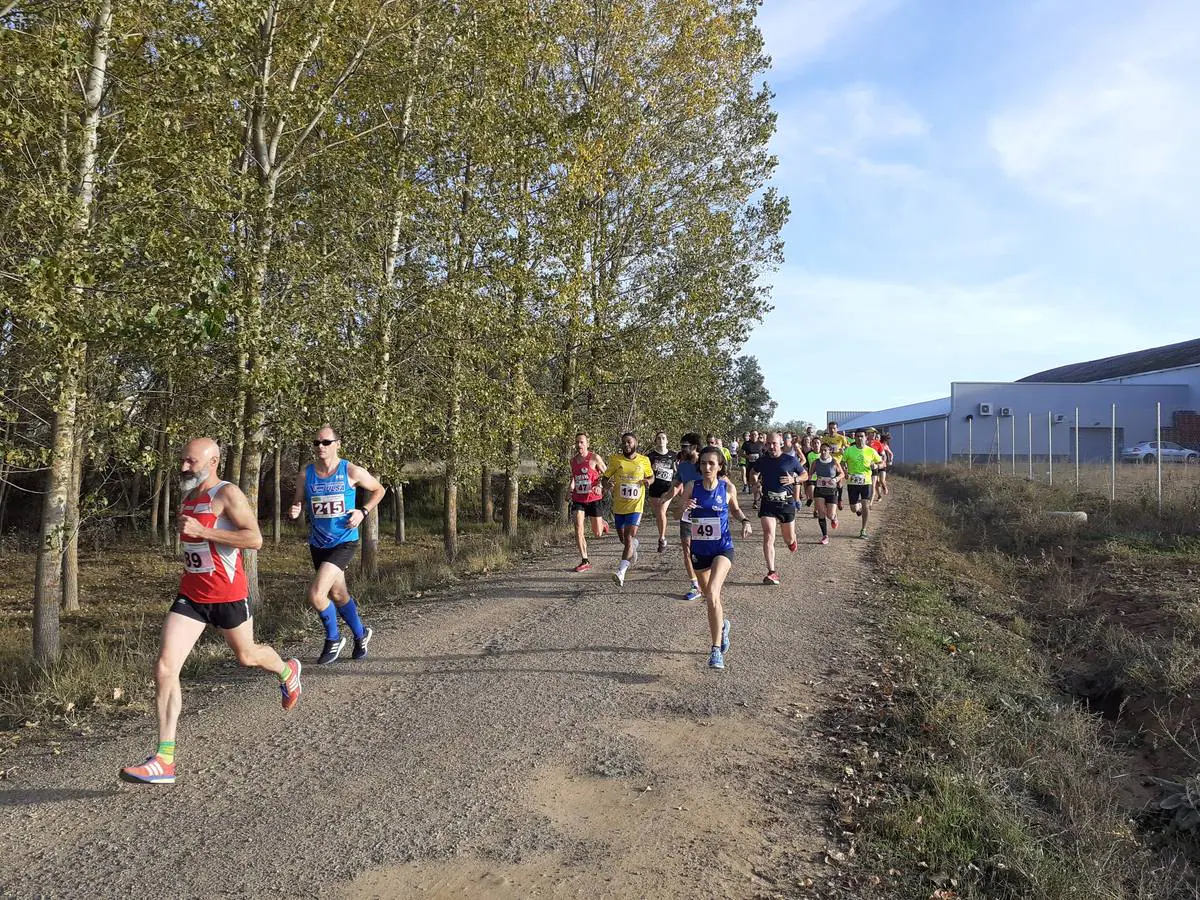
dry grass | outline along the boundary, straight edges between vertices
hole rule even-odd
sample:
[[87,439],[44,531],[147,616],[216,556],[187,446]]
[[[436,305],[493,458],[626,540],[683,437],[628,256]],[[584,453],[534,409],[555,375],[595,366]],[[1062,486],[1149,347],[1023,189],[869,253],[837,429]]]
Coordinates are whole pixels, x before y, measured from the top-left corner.
[[[882,670],[896,685],[884,703],[852,727],[873,734],[877,756],[862,753],[856,781],[839,795],[842,828],[852,823],[856,856],[873,862],[874,880],[855,882],[854,896],[950,896],[962,898],[1148,898],[1197,896],[1196,847],[1163,832],[1153,814],[1138,814],[1138,807],[1154,799],[1139,785],[1168,758],[1186,765],[1192,705],[1179,703],[1196,687],[1200,650],[1195,637],[1169,609],[1187,604],[1182,583],[1147,596],[1137,571],[1145,569],[1163,582],[1163,557],[1186,567],[1191,545],[1170,530],[1192,501],[1190,486],[1174,493],[1161,520],[1132,498],[1110,508],[1107,499],[989,472],[944,470],[914,473],[923,484],[909,483],[877,545],[877,561],[891,582],[880,611],[889,663]],[[1045,516],[1045,510],[1084,507],[1094,514],[1086,530]],[[1134,720],[1145,744],[1135,745],[1104,715],[1133,716],[1135,701],[1146,717]],[[1083,673],[1094,681],[1096,706],[1071,694]],[[1153,735],[1144,729],[1153,712],[1164,722]],[[1096,564],[1105,547],[1120,547],[1123,554],[1104,555],[1108,569]],[[1133,545],[1122,538],[1130,521],[1139,528]],[[1116,698],[1113,710],[1100,709],[1100,701]]]

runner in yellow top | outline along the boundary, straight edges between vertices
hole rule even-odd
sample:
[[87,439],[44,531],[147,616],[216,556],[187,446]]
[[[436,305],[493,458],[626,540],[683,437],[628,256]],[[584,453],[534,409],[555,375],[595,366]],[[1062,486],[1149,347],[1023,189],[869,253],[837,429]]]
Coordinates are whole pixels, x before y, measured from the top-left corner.
[[[840,463],[842,460],[844,451],[851,442],[849,438],[838,430],[840,425],[835,421],[829,421],[827,431],[821,437],[822,442],[827,443],[831,446],[834,458]],[[839,510],[844,508],[842,498],[844,489],[839,484],[836,494],[836,503]]]
[[873,467],[881,462],[883,458],[880,454],[867,444],[867,436],[865,431],[860,430],[855,433],[855,443],[845,449],[842,459],[847,475],[847,486],[850,502],[855,514],[862,518],[859,538],[869,538],[867,529],[872,491]]
[[622,559],[612,578],[621,587],[628,569],[638,559],[638,541],[636,537],[648,487],[654,481],[654,472],[648,457],[637,452],[638,442],[634,434],[627,432],[622,435],[622,457],[613,457],[602,476],[613,481],[611,492],[616,530],[623,543]]

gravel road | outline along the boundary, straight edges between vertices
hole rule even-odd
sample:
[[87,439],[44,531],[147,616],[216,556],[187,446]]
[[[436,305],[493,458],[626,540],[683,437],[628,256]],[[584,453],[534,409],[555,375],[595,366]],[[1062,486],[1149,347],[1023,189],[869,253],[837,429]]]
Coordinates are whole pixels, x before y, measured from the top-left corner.
[[[810,725],[859,643],[854,599],[866,576],[868,542],[857,540],[856,520],[848,509],[830,547],[818,547],[816,522],[802,512],[800,549],[793,555],[780,545],[781,587],[764,586],[759,534],[739,542],[726,603],[734,628],[725,672],[708,671],[704,607],[679,601],[685,580],[674,532],[666,554],[655,554],[652,521],[640,560],[621,590],[608,579],[620,552],[613,537],[593,542],[593,572],[573,575],[574,550],[549,550],[534,562],[492,577],[465,581],[366,615],[376,631],[368,660],[304,668],[304,696],[294,712],[282,713],[273,681],[230,667],[215,678],[187,683],[179,735],[179,781],[173,786],[133,786],[117,781],[117,768],[143,757],[153,743],[153,717],[64,745],[60,754],[26,749],[13,776],[0,784],[0,894],[7,896],[120,897],[303,896],[358,897],[739,897],[784,895],[827,846],[819,817],[827,795],[817,770],[821,747]],[[292,650],[306,659],[317,648],[316,628],[309,646]]]

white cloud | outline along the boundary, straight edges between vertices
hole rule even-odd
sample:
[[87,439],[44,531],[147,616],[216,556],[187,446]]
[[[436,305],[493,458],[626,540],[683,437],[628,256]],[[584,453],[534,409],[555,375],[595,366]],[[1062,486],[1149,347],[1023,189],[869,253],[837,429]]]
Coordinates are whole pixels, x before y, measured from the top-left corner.
[[1200,101],[1200,19],[1191,0],[1180,3],[1129,5],[1138,15],[1133,21],[1114,21],[1104,16],[1105,29],[1063,60],[1060,70],[989,121],[986,133],[1005,173],[1028,190],[1063,204],[1109,212],[1131,203],[1151,202],[1162,205],[1191,205],[1200,193],[1200,166],[1195,148],[1200,141],[1200,121],[1194,113]]
[[772,81],[777,84],[828,52],[831,48],[854,31],[877,19],[896,5],[899,0],[766,0],[758,15],[758,22],[768,52],[772,58]]

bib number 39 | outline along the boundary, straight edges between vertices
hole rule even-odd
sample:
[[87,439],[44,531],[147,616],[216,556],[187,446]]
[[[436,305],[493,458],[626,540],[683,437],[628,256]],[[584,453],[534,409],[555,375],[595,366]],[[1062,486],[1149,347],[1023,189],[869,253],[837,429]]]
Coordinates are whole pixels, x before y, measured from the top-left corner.
[[206,542],[199,543],[185,543],[181,544],[185,571],[189,574],[206,574],[214,571],[214,565],[210,545]]

